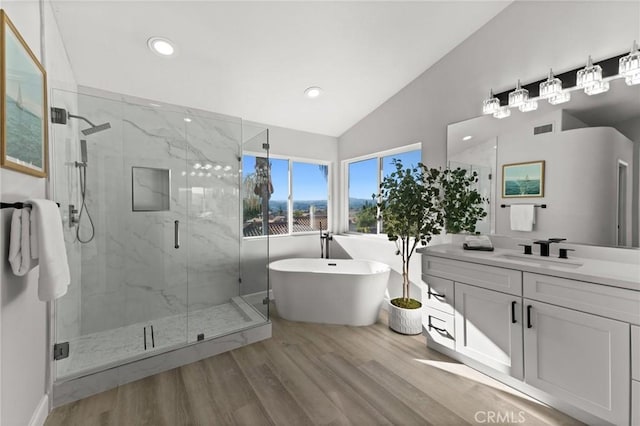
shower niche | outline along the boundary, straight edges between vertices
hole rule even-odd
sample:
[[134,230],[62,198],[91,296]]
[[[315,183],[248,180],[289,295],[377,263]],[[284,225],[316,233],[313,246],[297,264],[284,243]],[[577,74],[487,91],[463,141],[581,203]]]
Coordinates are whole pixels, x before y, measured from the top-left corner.
[[132,194],[132,211],[165,211],[170,210],[170,192],[171,170],[167,169],[133,166],[131,170]]
[[[53,402],[56,406],[107,388],[148,375],[268,337],[271,332],[268,311],[262,303],[268,292],[268,277],[259,283],[242,282],[243,265],[268,264],[268,237],[252,246],[250,263],[243,259],[242,216],[243,179],[240,160],[244,151],[268,153],[253,125],[251,141],[243,142],[244,127],[242,119],[88,88],[81,88],[79,92],[52,90],[51,104],[85,118],[87,123],[110,123],[103,131],[83,133],[87,126],[84,120],[69,120],[52,124],[52,167],[51,194],[61,205],[85,203],[91,219],[81,215],[79,224],[69,224],[70,217],[65,217],[65,240],[72,278],[68,293],[56,301],[52,321],[53,346],[68,344],[68,356],[53,363]],[[95,237],[85,244],[76,236],[85,234],[92,228]],[[96,377],[100,377],[106,388],[96,389]],[[80,190],[79,172],[83,174],[84,198]],[[76,165],[82,156],[83,167]]]

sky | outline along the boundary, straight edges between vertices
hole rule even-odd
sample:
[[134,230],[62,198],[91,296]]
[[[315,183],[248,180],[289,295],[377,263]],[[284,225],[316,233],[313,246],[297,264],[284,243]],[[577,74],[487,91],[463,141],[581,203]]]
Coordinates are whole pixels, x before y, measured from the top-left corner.
[[[372,199],[373,194],[378,192],[377,173],[377,158],[373,158],[367,160],[351,163],[349,167],[349,198]],[[404,168],[417,165],[421,160],[421,150],[415,150],[383,157],[382,158],[383,176],[385,177],[396,170],[391,161],[395,158],[402,160]]]
[[[319,168],[319,164],[293,161],[293,186],[292,191],[294,200],[304,201],[307,200],[327,200],[328,194],[328,184],[323,173]],[[282,201],[287,200],[288,194],[288,160],[284,159],[270,158],[272,183],[274,187],[274,191],[271,197],[272,201]],[[251,156],[243,156],[243,178],[255,170],[255,157]]]
[[[328,193],[327,182],[318,164],[293,161],[293,186],[292,191],[294,200],[326,200]],[[378,192],[377,184],[377,157],[367,160],[351,163],[349,167],[349,198],[371,199],[372,194]],[[274,201],[282,201],[287,199],[288,193],[288,160],[284,159],[270,158],[272,183],[274,187],[274,192],[270,198]],[[421,150],[416,150],[384,157],[383,158],[383,176],[386,176],[395,170],[391,159],[396,158],[402,160],[404,167],[415,166],[421,161]],[[255,171],[255,157],[244,155],[243,160],[243,178]]]

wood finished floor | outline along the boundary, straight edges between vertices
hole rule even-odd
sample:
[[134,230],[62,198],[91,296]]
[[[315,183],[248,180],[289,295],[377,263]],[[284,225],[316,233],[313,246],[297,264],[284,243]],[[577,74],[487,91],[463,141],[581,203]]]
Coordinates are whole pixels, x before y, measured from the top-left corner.
[[516,424],[522,411],[526,425],[571,425],[580,423],[426,347],[423,338],[402,336],[389,330],[383,314],[377,324],[369,327],[333,326],[290,322],[279,318],[272,314],[273,338],[134,382],[55,409],[47,419],[45,426],[138,425],[330,425],[457,425],[486,423],[483,412],[491,411],[509,415]]

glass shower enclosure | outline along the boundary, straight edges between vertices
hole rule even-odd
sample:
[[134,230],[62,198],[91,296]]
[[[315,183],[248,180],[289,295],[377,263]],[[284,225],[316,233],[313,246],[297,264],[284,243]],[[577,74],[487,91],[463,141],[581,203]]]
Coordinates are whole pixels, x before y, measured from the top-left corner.
[[175,348],[222,336],[268,322],[268,306],[262,302],[268,292],[268,274],[252,274],[254,282],[243,282],[243,267],[268,264],[268,237],[252,249],[250,261],[242,258],[242,208],[243,192],[241,162],[243,150],[260,151],[268,159],[268,145],[254,137],[244,144],[242,119],[86,88],[79,93],[57,90],[52,93],[51,105],[67,112],[66,123],[53,124],[52,163],[52,197],[62,205],[65,239],[72,278],[68,293],[55,302],[55,380],[64,380],[78,377]]

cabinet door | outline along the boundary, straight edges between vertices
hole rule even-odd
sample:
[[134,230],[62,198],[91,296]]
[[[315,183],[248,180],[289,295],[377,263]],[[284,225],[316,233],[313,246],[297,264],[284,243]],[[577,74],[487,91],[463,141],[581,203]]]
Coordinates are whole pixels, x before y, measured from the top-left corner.
[[630,332],[629,325],[621,322],[585,313],[525,299],[525,382],[601,418],[616,424],[629,424],[630,378]]
[[521,298],[515,296],[455,282],[455,313],[456,351],[461,353],[499,371],[523,380],[522,326],[521,322],[522,314]]

